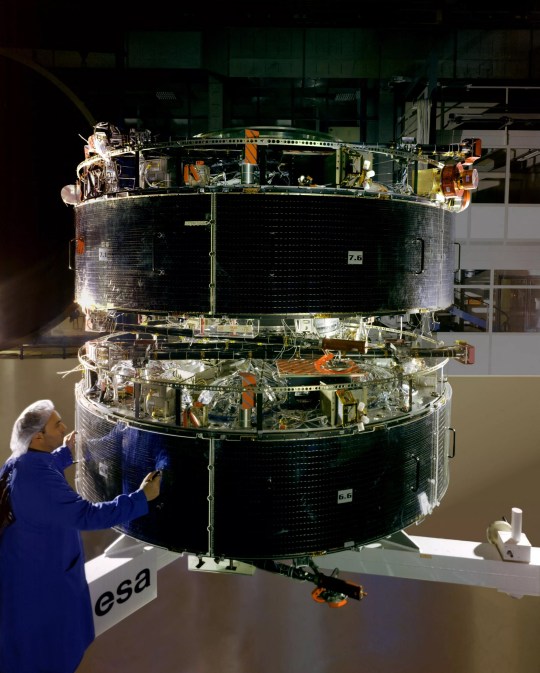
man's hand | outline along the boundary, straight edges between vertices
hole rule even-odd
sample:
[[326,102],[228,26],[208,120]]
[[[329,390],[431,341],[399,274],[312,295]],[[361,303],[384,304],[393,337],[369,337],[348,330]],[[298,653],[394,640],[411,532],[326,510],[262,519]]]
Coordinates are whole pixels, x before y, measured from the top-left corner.
[[161,472],[162,471],[159,470],[148,473],[144,479],[141,484],[140,489],[144,491],[147,501],[151,501],[158,497],[160,493],[161,477]]
[[72,453],[73,454],[75,447],[75,443],[76,435],[78,434],[76,430],[73,430],[73,431],[67,434],[64,438],[63,443],[69,448]]

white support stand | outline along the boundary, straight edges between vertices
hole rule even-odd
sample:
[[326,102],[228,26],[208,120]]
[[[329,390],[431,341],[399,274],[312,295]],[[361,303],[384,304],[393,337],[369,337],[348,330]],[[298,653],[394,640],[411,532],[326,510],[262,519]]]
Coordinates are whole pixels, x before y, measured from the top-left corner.
[[95,632],[97,636],[124,619],[157,597],[157,571],[182,555],[142,542],[121,534],[101,555],[85,563],[86,578],[89,586],[93,610]]
[[353,550],[314,558],[319,568],[357,573],[493,588],[517,598],[527,595],[540,597],[540,548],[533,548],[521,530],[521,510],[514,508],[512,512],[512,526],[506,522],[494,522],[488,529],[488,541],[483,543],[448,539],[409,536],[403,531],[370,545]]
[[181,553],[173,552],[164,548],[154,546],[148,543],[140,541],[124,534],[120,534],[104,551],[103,556],[110,558],[117,558],[119,557],[128,558],[137,556],[142,553],[152,551],[156,556],[156,564],[158,570],[184,555]]
[[[331,570],[334,577],[344,572],[366,575],[375,575],[492,588],[516,598],[524,596],[540,596],[540,548],[531,546],[527,538],[521,531],[521,510],[514,508],[512,512],[512,525],[505,521],[495,521],[487,528],[488,542],[479,542],[412,536],[400,531],[373,544],[337,553],[314,556],[313,561],[320,570]],[[93,603],[95,628],[98,635],[157,597],[157,571],[183,555],[121,535],[100,556],[86,563],[85,568]],[[248,563],[234,560],[222,560],[188,554],[188,569],[197,572],[210,572],[254,575],[255,567]]]

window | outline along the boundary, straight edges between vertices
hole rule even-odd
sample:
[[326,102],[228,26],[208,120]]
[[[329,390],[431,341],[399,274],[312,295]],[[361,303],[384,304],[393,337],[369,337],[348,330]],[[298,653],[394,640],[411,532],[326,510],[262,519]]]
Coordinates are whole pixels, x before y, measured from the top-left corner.
[[444,311],[438,313],[437,319],[440,331],[489,332],[540,332],[540,270],[501,270],[459,270],[456,279],[454,304]]
[[533,204],[540,203],[540,149],[521,149],[513,148],[509,150],[510,156],[509,204]]

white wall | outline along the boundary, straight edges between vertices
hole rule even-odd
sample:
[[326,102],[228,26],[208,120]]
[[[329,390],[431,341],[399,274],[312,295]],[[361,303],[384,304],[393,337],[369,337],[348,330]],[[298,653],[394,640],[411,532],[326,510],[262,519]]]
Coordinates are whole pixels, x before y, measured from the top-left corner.
[[10,454],[9,445],[12,426],[17,417],[26,406],[40,399],[51,399],[68,427],[73,427],[75,413],[74,398],[74,388],[81,376],[78,370],[64,377],[62,373],[74,370],[78,365],[78,361],[74,359],[55,359],[9,358],[0,360],[0,379],[2,387],[1,399],[2,405],[0,416],[0,437],[1,441],[0,456],[3,462]]

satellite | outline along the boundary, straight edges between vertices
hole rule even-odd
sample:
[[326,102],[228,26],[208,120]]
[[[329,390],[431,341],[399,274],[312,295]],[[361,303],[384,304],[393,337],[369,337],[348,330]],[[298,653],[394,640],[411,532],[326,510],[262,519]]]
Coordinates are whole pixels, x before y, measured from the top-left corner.
[[241,567],[263,570],[314,583],[313,598],[334,607],[364,596],[362,587],[321,571],[336,556],[398,538],[404,529],[432,514],[447,490],[455,440],[451,422],[452,391],[444,371],[450,359],[474,364],[474,348],[463,340],[446,345],[437,338],[437,313],[453,303],[454,275],[459,264],[454,237],[454,215],[467,208],[479,179],[474,164],[481,154],[481,141],[475,137],[447,147],[427,147],[407,138],[384,146],[345,142],[324,133],[286,127],[231,128],[158,144],[148,130],[123,132],[107,121],[96,125],[85,146],[75,185],[64,186],[61,197],[74,209],[75,231],[70,250],[70,265],[75,271],[75,299],[85,316],[87,331],[96,335],[79,350],[81,380],[76,386],[76,424],[79,431],[77,489],[94,503],[137,488],[143,476],[155,468],[162,471],[162,493],[148,515],[116,528],[123,537],[174,555],[187,554],[193,568],[234,571]]

